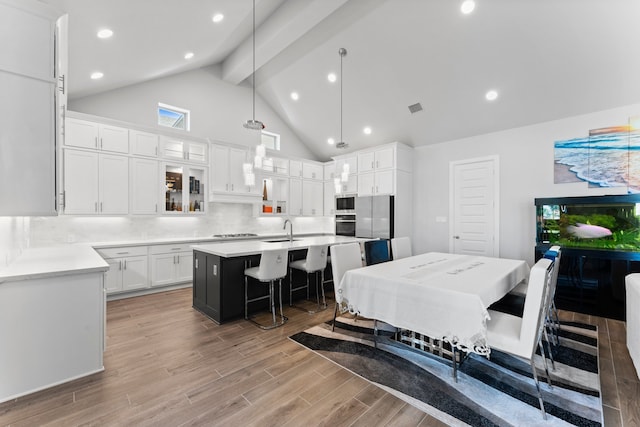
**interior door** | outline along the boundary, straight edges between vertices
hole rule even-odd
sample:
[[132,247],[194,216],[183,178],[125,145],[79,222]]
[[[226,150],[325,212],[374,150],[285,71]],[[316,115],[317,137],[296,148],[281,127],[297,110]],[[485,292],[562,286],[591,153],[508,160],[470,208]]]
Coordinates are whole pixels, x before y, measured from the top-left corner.
[[489,256],[499,256],[499,238],[498,234],[499,198],[498,156],[453,162],[450,165],[450,253]]

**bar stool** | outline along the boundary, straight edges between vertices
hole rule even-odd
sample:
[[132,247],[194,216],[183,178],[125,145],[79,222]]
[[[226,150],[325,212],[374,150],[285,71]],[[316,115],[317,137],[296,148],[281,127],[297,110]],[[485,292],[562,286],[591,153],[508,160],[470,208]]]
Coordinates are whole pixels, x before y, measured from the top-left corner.
[[[312,273],[316,275],[316,292],[318,307],[318,311],[304,310],[313,313],[323,310],[327,308],[324,289],[324,271],[327,265],[327,259],[328,245],[315,245],[308,248],[305,260],[297,260],[289,262],[290,276],[290,306],[293,306],[293,292],[299,290],[306,289],[307,293],[307,299],[309,299],[309,277]],[[293,279],[293,269],[304,271],[306,274],[306,284],[294,288]],[[319,283],[317,279],[318,271],[322,275]],[[321,287],[322,297],[322,305],[320,302],[320,289]],[[300,306],[295,308],[303,309]]]
[[[275,250],[266,250],[262,252],[259,266],[245,269],[245,319],[250,321],[263,329],[272,329],[276,327],[281,326],[288,320],[283,314],[282,301],[282,279],[287,275],[287,261],[288,249],[279,249]],[[268,325],[262,325],[248,315],[248,304],[257,301],[269,298],[272,317],[272,324]],[[251,299],[248,298],[248,277],[253,278],[263,283],[269,283],[269,294]],[[279,288],[280,321],[276,321],[275,299],[274,286],[277,279]]]

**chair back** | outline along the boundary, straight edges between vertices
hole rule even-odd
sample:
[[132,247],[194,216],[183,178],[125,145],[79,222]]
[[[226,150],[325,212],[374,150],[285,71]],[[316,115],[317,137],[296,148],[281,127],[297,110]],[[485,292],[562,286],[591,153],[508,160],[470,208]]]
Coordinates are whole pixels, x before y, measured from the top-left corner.
[[412,256],[411,242],[409,237],[400,237],[396,238],[391,238],[391,244],[392,256],[394,260],[397,259],[404,258]]
[[327,259],[328,245],[316,245],[314,246],[309,246],[306,257],[306,270],[310,272],[314,272],[326,269]]
[[360,244],[358,243],[349,243],[345,244],[335,245],[331,246],[331,262],[333,279],[335,288],[337,289],[346,271],[353,269],[362,267],[362,262]]
[[288,249],[284,249],[264,250],[261,255],[258,273],[260,280],[267,281],[285,277],[287,273],[288,255]]
[[544,326],[545,312],[545,300],[546,300],[552,273],[553,261],[549,259],[542,258],[533,266],[530,272],[527,291],[521,323],[520,338],[520,347],[518,355],[528,358],[532,358]]
[[367,265],[371,265],[384,262],[390,261],[390,258],[388,245],[388,241],[383,239],[378,240],[364,241],[365,261]]

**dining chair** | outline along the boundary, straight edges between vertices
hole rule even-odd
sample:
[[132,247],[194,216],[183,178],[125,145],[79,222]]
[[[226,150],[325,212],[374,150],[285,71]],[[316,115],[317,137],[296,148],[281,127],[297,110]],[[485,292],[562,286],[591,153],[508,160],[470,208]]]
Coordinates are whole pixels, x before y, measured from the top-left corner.
[[391,251],[393,259],[397,259],[404,258],[412,256],[411,241],[409,237],[399,237],[391,239]]
[[364,249],[365,259],[366,265],[371,265],[389,261],[391,260],[389,252],[389,247],[388,240],[382,239],[376,240],[370,240],[364,242]]
[[[244,270],[245,280],[245,319],[250,321],[262,329],[272,329],[276,327],[284,325],[288,319],[283,315],[282,298],[282,278],[286,277],[287,269],[288,249],[276,249],[274,250],[265,250],[261,253],[260,264],[255,267],[251,267]],[[272,323],[268,325],[264,325],[256,321],[253,317],[248,315],[248,304],[257,301],[263,300],[269,298],[269,304],[272,317]],[[269,284],[269,294],[260,296],[250,299],[248,295],[248,280],[250,277],[260,282]],[[278,289],[280,312],[280,321],[276,321],[275,296],[275,292],[274,288],[276,279],[278,282]]]
[[542,257],[531,269],[528,282],[528,288],[522,317],[492,310],[488,310],[491,319],[487,323],[487,344],[491,349],[504,352],[525,360],[530,364],[538,396],[539,403],[543,418],[547,419],[539,381],[534,360],[536,353],[536,348],[540,349],[543,360],[548,386],[552,386],[547,366],[544,349],[542,345],[542,335],[545,324],[545,303],[550,285],[554,261]]
[[[304,310],[310,313],[314,313],[323,310],[327,308],[324,286],[324,271],[327,265],[327,259],[328,245],[313,245],[308,248],[306,258],[289,262],[289,269],[290,273],[289,277],[290,285],[290,306],[303,309],[293,305],[293,292],[296,291],[306,289],[307,301],[309,298],[309,290],[310,282],[309,278],[311,274],[315,274],[316,292],[318,307],[318,311]],[[294,287],[293,278],[293,270],[298,270],[306,272],[306,282],[300,286]],[[320,301],[320,290],[322,295],[322,305]],[[318,273],[320,273],[320,281],[318,281]]]
[[332,330],[333,331],[335,327],[335,322],[340,305],[339,301],[340,283],[346,271],[362,267],[362,261],[360,245],[358,242],[352,243],[336,245],[331,246],[331,251],[332,255],[331,260],[332,272],[334,284],[335,296],[336,301],[335,306],[333,319]]

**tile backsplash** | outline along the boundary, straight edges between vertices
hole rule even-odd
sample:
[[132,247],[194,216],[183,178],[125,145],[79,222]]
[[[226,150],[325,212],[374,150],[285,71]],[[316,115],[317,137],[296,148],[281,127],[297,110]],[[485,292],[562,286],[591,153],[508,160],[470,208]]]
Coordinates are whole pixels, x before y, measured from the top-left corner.
[[6,267],[9,264],[21,253],[24,248],[29,246],[30,222],[30,218],[20,217],[0,217],[0,268]]
[[[5,235],[5,229],[10,231],[8,248],[0,247],[0,256],[3,252],[14,253],[17,245],[21,249],[27,247],[38,247],[58,245],[66,243],[82,243],[139,240],[184,237],[207,237],[217,234],[248,233],[265,234],[285,234],[283,227],[285,217],[256,217],[251,204],[229,203],[210,203],[207,215],[178,217],[168,216],[133,216],[111,217],[70,216],[19,218],[9,218],[9,225],[0,221],[0,231]],[[294,234],[311,233],[333,233],[333,218],[321,217],[295,217],[293,221]]]

